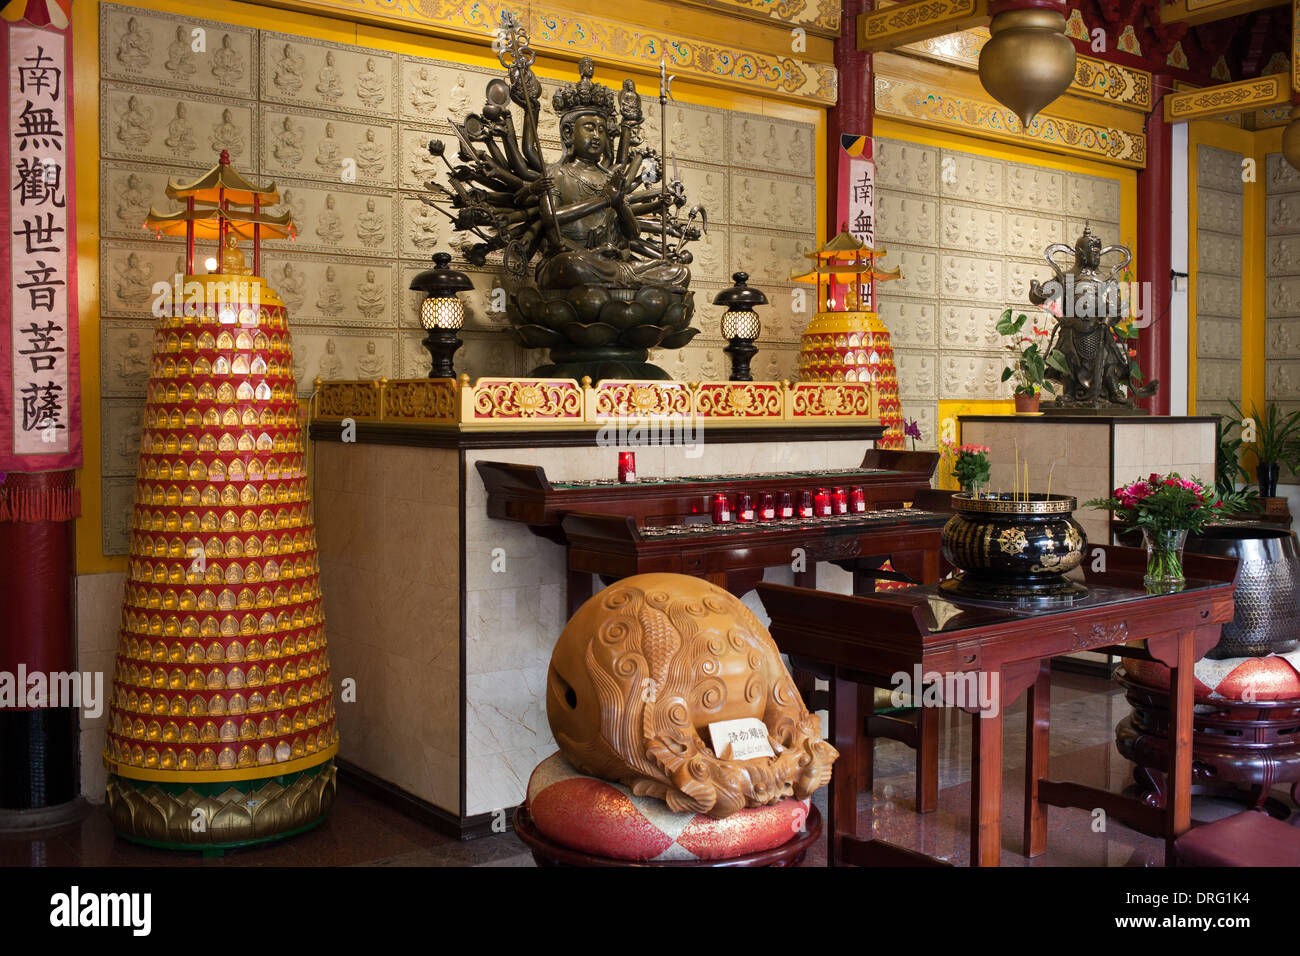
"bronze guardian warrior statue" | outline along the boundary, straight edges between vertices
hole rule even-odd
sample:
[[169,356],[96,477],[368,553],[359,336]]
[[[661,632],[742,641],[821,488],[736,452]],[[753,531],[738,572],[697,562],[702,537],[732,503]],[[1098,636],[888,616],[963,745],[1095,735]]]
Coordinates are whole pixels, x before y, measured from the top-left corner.
[[[1058,348],[1063,355],[1067,372],[1049,365],[1045,376],[1057,384],[1059,399],[1043,408],[1048,411],[1123,414],[1144,413],[1135,407],[1135,398],[1153,395],[1159,383],[1155,380],[1140,386],[1136,384],[1126,342],[1117,331],[1125,317],[1117,275],[1131,262],[1131,251],[1123,245],[1103,246],[1088,224],[1073,248],[1060,242],[1047,246],[1044,257],[1053,270],[1055,277],[1044,284],[1032,279],[1028,299],[1057,318],[1046,353]],[[1120,253],[1121,259],[1101,276],[1102,260],[1111,253]],[[1067,273],[1055,257],[1062,253],[1074,256],[1074,269]]]
[[[690,326],[694,305],[689,287],[691,254],[684,245],[700,236],[708,220],[700,207],[689,207],[680,181],[667,182],[662,154],[643,143],[641,99],[630,79],[618,93],[593,81],[594,63],[587,57],[578,63],[579,80],[556,91],[551,102],[560,122],[562,156],[547,164],[538,137],[541,85],[531,69],[534,57],[526,34],[513,13],[504,12],[495,47],[507,77],[489,80],[483,110],[452,123],[459,146],[459,165],[450,165],[442,141],[430,142],[430,151],[450,166],[449,189],[428,183],[435,196],[423,200],[448,215],[457,230],[482,240],[469,246],[466,256],[471,263],[485,266],[489,256],[500,252],[505,270],[509,321],[524,348],[550,348],[552,362],[533,370],[534,376],[668,379],[668,374],[646,362],[649,348],[679,349],[699,332]],[[661,80],[660,103],[667,101],[667,77]]]

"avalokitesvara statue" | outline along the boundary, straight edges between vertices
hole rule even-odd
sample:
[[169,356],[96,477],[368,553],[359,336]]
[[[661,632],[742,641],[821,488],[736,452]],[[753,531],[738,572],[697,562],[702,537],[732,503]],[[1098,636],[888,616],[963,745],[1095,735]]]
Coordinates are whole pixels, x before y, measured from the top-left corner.
[[[1044,257],[1056,275],[1048,283],[1030,282],[1029,299],[1058,319],[1046,352],[1058,349],[1063,353],[1068,373],[1048,365],[1046,376],[1059,385],[1057,401],[1042,406],[1048,413],[1141,414],[1145,411],[1135,406],[1135,398],[1154,395],[1159,381],[1136,385],[1127,345],[1118,330],[1125,317],[1117,276],[1132,260],[1130,249],[1118,244],[1104,247],[1088,224],[1073,248],[1060,242],[1047,246]],[[1074,256],[1074,269],[1067,273],[1055,257],[1062,253]],[[1111,253],[1119,253],[1121,258],[1101,276],[1102,260]]]
[[[663,154],[643,143],[641,98],[629,78],[618,93],[593,81],[594,62],[584,57],[578,64],[579,80],[557,89],[551,100],[559,120],[563,154],[554,163],[545,161],[537,132],[542,86],[530,68],[535,56],[515,15],[506,11],[495,47],[508,77],[489,80],[483,110],[452,122],[459,145],[457,166],[446,159],[444,142],[434,139],[428,149],[450,167],[448,190],[430,181],[426,203],[444,211],[457,229],[481,240],[467,247],[466,259],[481,267],[495,252],[503,255],[510,322],[524,348],[550,348],[552,362],[533,370],[534,376],[668,379],[668,374],[646,362],[648,348],[679,349],[699,332],[689,326],[693,310],[687,243],[699,238],[708,220],[701,207],[689,207],[680,180],[666,181]],[[660,102],[667,102],[669,79],[661,69]]]

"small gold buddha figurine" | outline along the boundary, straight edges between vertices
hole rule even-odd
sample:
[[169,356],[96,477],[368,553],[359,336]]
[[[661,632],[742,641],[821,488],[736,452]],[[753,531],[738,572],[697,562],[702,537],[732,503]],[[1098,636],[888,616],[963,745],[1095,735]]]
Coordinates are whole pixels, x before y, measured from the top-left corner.
[[225,246],[222,250],[221,257],[221,270],[222,274],[247,275],[252,275],[252,269],[245,265],[245,257],[238,247],[236,237],[233,232],[227,232],[225,240]]

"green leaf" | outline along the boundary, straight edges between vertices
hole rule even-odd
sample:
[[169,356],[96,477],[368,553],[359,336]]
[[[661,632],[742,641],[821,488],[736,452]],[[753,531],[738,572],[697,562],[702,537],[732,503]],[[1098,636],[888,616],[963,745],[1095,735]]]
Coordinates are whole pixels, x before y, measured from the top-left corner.
[[1014,370],[1009,367],[1003,370],[1001,378],[1001,381],[1004,382],[1008,381],[1014,374]]
[[1053,349],[1047,358],[1047,364],[1062,374],[1069,375],[1069,369],[1065,359],[1064,353],[1058,349]]

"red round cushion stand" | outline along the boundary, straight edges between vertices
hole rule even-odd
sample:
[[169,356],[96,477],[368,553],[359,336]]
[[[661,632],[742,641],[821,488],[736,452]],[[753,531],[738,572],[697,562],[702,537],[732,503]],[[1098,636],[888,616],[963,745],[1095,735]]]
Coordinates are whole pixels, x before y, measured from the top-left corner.
[[809,801],[789,798],[770,805],[744,809],[720,820],[698,813],[673,811],[658,798],[634,796],[627,786],[578,773],[558,751],[536,767],[528,783],[526,802],[515,811],[515,829],[540,866],[648,866],[652,867],[745,866],[797,866],[821,834],[821,816]]
[[[1213,660],[1206,658],[1195,663],[1195,712],[1193,718],[1193,793],[1242,797],[1241,787],[1250,787],[1248,802],[1252,808],[1266,808],[1275,816],[1285,818],[1289,813],[1282,802],[1269,799],[1269,792],[1276,783],[1290,782],[1293,801],[1300,797],[1300,650],[1286,654]],[[1164,805],[1169,723],[1168,669],[1158,663],[1126,658],[1119,678],[1135,711],[1115,727],[1119,753],[1137,765],[1133,774],[1147,802],[1160,807]]]

